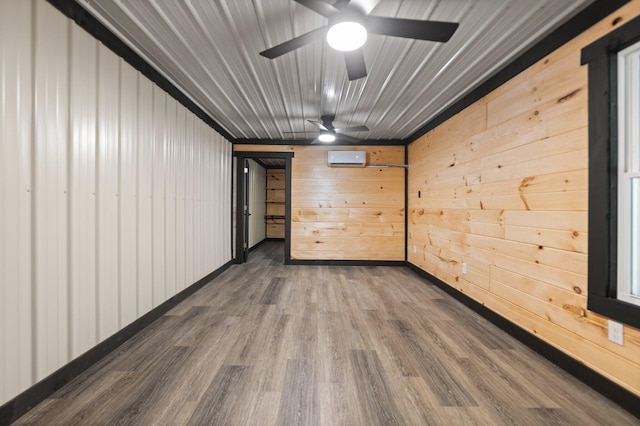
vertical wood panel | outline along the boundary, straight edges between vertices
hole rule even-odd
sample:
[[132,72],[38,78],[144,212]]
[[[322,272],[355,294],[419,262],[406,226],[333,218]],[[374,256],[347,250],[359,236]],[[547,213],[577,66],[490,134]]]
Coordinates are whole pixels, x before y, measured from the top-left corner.
[[35,126],[35,229],[36,341],[36,378],[40,380],[68,360],[67,343],[68,335],[67,322],[68,318],[67,217],[67,194],[68,103],[68,55],[69,21],[45,2],[36,2],[35,25]]
[[120,86],[120,166],[119,197],[120,205],[119,216],[120,220],[119,225],[120,307],[120,327],[128,324],[137,318],[138,307],[137,302],[138,298],[137,291],[138,282],[137,271],[137,234],[138,218],[137,209],[138,199],[137,195],[138,181],[137,171],[138,119],[138,73],[125,63],[121,61],[120,66],[121,81]]
[[32,371],[32,273],[31,241],[32,235],[31,222],[33,189],[31,175],[32,117],[32,10],[30,2],[0,1],[0,201],[0,291],[0,378],[0,404],[23,390],[33,382]]
[[98,178],[97,186],[98,204],[98,336],[100,341],[118,331],[119,305],[118,225],[119,209],[118,193],[119,163],[119,96],[120,92],[119,81],[119,58],[104,46],[100,45],[98,53]]
[[96,131],[97,109],[97,53],[98,43],[84,31],[74,26],[71,41],[71,77],[72,81],[70,106],[72,139],[71,168],[72,175],[70,223],[71,253],[71,284],[72,356],[78,356],[97,342],[96,327],[96,197]]

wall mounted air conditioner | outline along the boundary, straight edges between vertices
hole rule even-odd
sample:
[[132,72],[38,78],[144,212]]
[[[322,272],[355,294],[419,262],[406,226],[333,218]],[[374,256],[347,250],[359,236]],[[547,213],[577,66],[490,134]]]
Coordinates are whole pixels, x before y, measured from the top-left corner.
[[328,151],[328,166],[333,167],[364,167],[366,164],[366,151]]

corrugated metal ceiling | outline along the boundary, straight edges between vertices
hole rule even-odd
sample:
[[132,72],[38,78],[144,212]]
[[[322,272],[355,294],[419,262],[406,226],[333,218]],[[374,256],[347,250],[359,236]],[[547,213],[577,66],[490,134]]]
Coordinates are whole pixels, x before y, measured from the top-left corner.
[[460,22],[460,26],[449,42],[440,43],[383,36],[371,34],[363,49],[369,76],[352,82],[348,80],[342,54],[329,48],[324,39],[272,60],[260,56],[258,52],[326,24],[327,19],[291,0],[78,0],[81,5],[102,22],[188,96],[236,139],[314,139],[316,128],[305,120],[318,120],[322,114],[336,115],[336,127],[366,125],[371,131],[352,134],[359,139],[405,139],[446,108],[593,1],[585,0],[355,0],[367,11],[376,16]]

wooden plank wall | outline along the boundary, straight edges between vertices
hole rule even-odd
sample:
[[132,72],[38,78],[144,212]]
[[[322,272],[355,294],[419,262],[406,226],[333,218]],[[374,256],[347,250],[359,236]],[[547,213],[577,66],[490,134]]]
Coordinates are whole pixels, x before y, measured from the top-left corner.
[[405,194],[403,168],[333,168],[327,166],[327,150],[361,150],[367,152],[368,163],[383,164],[387,163],[400,164],[404,162],[404,146],[361,146],[351,147],[234,145],[236,151],[269,151],[294,152],[292,163],[292,202],[291,253],[292,259],[315,260],[404,260],[404,229],[405,223],[404,200]]
[[266,219],[267,238],[273,238],[284,239],[285,235],[285,221],[284,217],[285,213],[284,209],[285,203],[285,169],[267,169]]
[[[640,395],[640,330],[625,326],[625,345],[620,346],[607,340],[607,319],[587,310],[588,130],[587,66],[580,66],[580,49],[640,13],[640,0],[632,2],[568,43],[409,146],[409,189],[408,261],[416,265],[635,393]],[[462,262],[468,265],[468,274],[462,274]]]

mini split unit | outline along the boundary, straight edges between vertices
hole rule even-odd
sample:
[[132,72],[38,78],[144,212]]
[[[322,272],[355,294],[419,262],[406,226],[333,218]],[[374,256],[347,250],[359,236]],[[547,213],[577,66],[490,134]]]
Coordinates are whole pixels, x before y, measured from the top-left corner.
[[366,164],[366,151],[328,151],[328,166],[333,167],[364,167]]

